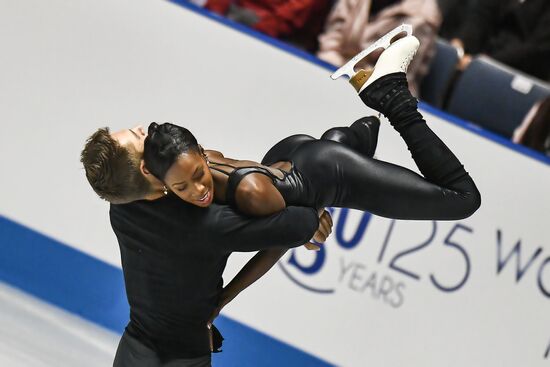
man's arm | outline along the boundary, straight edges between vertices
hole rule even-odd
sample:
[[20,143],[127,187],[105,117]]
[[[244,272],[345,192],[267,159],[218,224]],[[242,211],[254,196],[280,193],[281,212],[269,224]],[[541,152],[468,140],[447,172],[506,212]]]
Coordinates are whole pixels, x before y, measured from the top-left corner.
[[296,207],[290,206],[277,213],[270,216],[259,218],[247,217],[237,213],[228,206],[219,206],[214,210],[210,208],[211,212],[205,227],[206,234],[214,246],[220,246],[225,253],[257,251],[272,248],[292,248],[302,245],[310,240],[319,228],[319,219],[315,209],[307,207]]

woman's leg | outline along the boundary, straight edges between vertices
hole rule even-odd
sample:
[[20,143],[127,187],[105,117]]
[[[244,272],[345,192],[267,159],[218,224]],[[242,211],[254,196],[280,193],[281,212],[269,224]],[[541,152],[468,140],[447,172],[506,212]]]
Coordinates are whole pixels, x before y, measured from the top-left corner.
[[[373,156],[376,149],[379,129],[379,119],[373,116],[367,116],[357,120],[348,127],[337,127],[329,129],[321,136],[321,140],[332,140],[348,146],[356,151],[369,157]],[[303,134],[297,134],[288,137],[282,140],[272,147],[265,155],[261,162],[264,165],[270,165],[279,161],[288,161],[292,155],[303,143],[318,140],[311,136]]]
[[470,178],[447,186],[441,182],[432,181],[406,168],[390,163],[373,159],[360,154],[346,146],[329,141],[317,141],[303,146],[295,155],[296,166],[307,180],[307,197],[301,201],[315,207],[324,207],[329,206],[350,208],[368,211],[376,215],[390,218],[416,220],[454,220],[468,217],[478,209],[480,201],[479,193]]
[[465,218],[474,213],[480,205],[480,195],[472,179],[452,152],[427,125],[417,108],[417,103],[408,90],[405,73],[395,73],[381,77],[359,94],[368,106],[381,112],[389,118],[392,125],[401,135],[408,146],[413,158],[424,177],[406,168],[369,158],[354,151],[345,145],[322,141],[305,145],[294,155],[298,166],[314,188],[318,206],[338,206],[366,210],[377,215],[400,219],[421,219],[448,220]]
[[329,129],[321,136],[321,140],[332,140],[346,145],[358,152],[368,157],[373,157],[376,149],[380,122],[378,118],[374,116],[368,116],[360,118],[348,127],[337,127]]
[[389,119],[390,123],[400,134],[407,145],[416,164],[423,175],[429,181],[450,189],[475,193],[479,194],[473,181],[460,162],[454,154],[428,126],[417,108],[417,100],[410,94],[405,73],[394,73],[385,76],[376,81],[359,94],[366,105],[382,113]]
[[[417,101],[410,93],[405,73],[394,73],[382,77],[370,85],[359,94],[366,105],[384,114],[389,120],[391,124],[400,134],[407,145],[412,157],[420,171],[431,185],[420,185],[417,179],[413,179],[405,184],[413,196],[417,194],[424,199],[417,203],[417,210],[419,215],[432,216],[432,219],[456,219],[469,216],[478,209],[481,203],[481,197],[474,182],[455,155],[429,127],[417,109]],[[408,180],[404,173],[400,180]],[[418,183],[418,187],[411,187]]]
[[[417,108],[417,100],[410,94],[405,72],[418,47],[419,43],[415,37],[409,36],[395,42],[382,53],[373,71],[364,74],[363,80],[357,80],[356,87],[359,86],[359,95],[366,105],[384,114],[389,120],[391,124],[401,135],[408,147],[414,161],[426,180],[422,181],[408,173],[390,166],[380,166],[380,170],[375,172],[384,179],[375,181],[382,186],[384,181],[394,184],[396,197],[401,197],[399,180],[411,179],[400,188],[402,193],[406,193],[403,204],[414,204],[415,200],[408,195],[416,195],[426,201],[415,204],[421,206],[414,209],[413,218],[423,217],[435,219],[454,219],[470,215],[478,209],[481,203],[481,197],[472,179],[454,154],[428,126]],[[398,207],[397,211],[405,213],[409,210],[397,203],[393,203]],[[387,188],[380,186],[379,191],[386,192]],[[358,73],[352,79],[362,76]]]
[[287,137],[276,144],[266,153],[261,162],[262,165],[270,165],[276,162],[283,161],[289,161],[292,155],[303,143],[318,140],[311,136],[303,134],[298,134]]

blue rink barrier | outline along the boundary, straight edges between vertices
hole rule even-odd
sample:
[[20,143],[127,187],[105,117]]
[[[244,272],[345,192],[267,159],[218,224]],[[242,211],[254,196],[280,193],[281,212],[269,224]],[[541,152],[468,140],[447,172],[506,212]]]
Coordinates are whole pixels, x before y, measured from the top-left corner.
[[[81,252],[0,215],[0,280],[81,317],[115,332],[121,334],[129,320],[129,309],[124,286],[123,275],[120,269]],[[214,366],[265,367],[296,366],[304,367],[313,366],[323,367],[332,365],[274,338],[227,317],[221,316],[216,320],[216,324],[226,338],[222,353],[213,354]]]

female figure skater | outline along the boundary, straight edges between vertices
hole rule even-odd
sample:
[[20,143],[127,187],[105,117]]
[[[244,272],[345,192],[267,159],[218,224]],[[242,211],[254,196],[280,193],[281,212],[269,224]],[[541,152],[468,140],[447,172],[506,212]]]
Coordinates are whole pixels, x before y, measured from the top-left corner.
[[[406,64],[411,60],[418,45],[415,36],[408,36],[393,43],[381,56],[372,73],[359,89],[359,95],[366,105],[384,114],[406,143],[423,177],[403,167],[372,159],[376,122],[375,118],[360,119],[348,129],[336,129],[340,134],[339,143],[325,138],[337,136],[333,128],[324,134],[324,139],[318,140],[306,135],[294,135],[280,142],[269,151],[261,164],[250,161],[241,161],[227,158],[217,151],[203,151],[192,134],[184,128],[170,124],[151,124],[145,143],[144,156],[146,168],[180,198],[194,205],[206,207],[214,200],[232,205],[245,214],[259,216],[268,215],[281,210],[287,205],[309,206],[314,208],[333,207],[344,207],[368,211],[379,216],[402,219],[453,220],[470,216],[480,206],[480,195],[472,179],[452,152],[430,129],[417,109],[417,100],[410,95],[405,77]],[[364,139],[359,139],[362,129]]]
[[[371,158],[376,144],[377,118],[360,119],[349,128],[330,129],[320,140],[304,135],[295,135],[281,141],[269,151],[261,164],[250,161],[232,160],[215,151],[203,150],[188,130],[171,124],[151,124],[145,142],[144,159],[147,170],[165,183],[166,187],[182,199],[194,205],[205,207],[215,201],[228,203],[247,215],[264,216],[281,210],[287,205],[310,206],[318,209],[326,207],[344,207],[368,211],[376,215],[398,219],[451,220],[466,218],[480,207],[480,194],[472,179],[452,152],[427,125],[417,108],[417,101],[409,91],[405,72],[420,43],[414,36],[407,36],[392,43],[380,56],[373,70],[356,72],[350,81],[358,91],[360,97],[366,105],[384,114],[406,143],[413,159],[423,176],[403,167]],[[266,271],[283,255],[279,254],[258,254],[228,286],[234,290],[220,297],[221,307]]]

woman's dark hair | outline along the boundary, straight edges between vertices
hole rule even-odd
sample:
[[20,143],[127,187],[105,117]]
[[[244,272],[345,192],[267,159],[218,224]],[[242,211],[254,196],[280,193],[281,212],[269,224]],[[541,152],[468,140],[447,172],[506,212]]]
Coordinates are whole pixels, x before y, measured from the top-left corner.
[[181,154],[189,151],[200,152],[200,149],[196,139],[190,131],[180,126],[169,123],[158,124],[153,122],[148,126],[148,135],[144,143],[144,158],[145,166],[154,176],[163,181],[167,171]]

